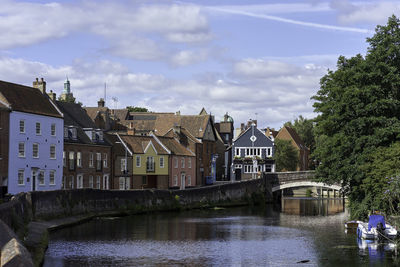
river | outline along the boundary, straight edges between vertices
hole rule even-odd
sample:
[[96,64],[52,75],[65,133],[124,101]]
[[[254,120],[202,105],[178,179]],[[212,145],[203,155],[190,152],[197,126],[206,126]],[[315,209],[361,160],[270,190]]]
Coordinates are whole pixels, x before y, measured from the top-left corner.
[[60,230],[51,234],[48,249],[45,256],[44,267],[63,266],[164,266],[168,265],[181,266],[388,266],[395,265],[397,261],[392,251],[385,251],[383,247],[358,243],[354,233],[345,233],[344,222],[349,218],[344,208],[343,201],[339,199],[326,199],[284,198],[279,206],[250,207],[153,213],[124,217],[109,217],[97,218],[80,225]]

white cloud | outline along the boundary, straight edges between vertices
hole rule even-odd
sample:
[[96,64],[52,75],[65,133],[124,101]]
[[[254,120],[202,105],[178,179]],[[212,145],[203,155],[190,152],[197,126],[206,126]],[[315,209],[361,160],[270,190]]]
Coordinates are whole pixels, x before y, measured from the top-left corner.
[[331,7],[338,11],[338,21],[343,24],[353,24],[362,23],[385,24],[388,18],[393,14],[400,16],[400,3],[396,1],[396,2],[389,1],[369,2],[359,2],[353,3],[347,0],[335,0],[331,2]]

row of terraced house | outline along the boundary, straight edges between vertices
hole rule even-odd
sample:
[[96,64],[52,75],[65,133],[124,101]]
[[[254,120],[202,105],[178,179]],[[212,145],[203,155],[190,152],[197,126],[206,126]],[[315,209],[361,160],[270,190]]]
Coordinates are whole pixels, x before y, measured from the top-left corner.
[[102,189],[117,189],[122,190],[152,188],[163,189],[182,189],[215,183],[216,178],[235,180],[254,178],[254,174],[264,171],[274,171],[274,163],[271,158],[274,150],[273,140],[260,132],[254,125],[241,133],[236,140],[233,140],[233,119],[226,114],[222,122],[214,123],[214,117],[203,109],[198,115],[183,115],[179,113],[131,112],[127,109],[110,109],[106,107],[104,99],[99,99],[97,107],[83,107],[75,102],[68,79],[66,80],[62,94],[57,98],[55,92],[46,90],[46,83],[43,78],[34,80],[32,87],[0,81],[0,187],[9,194],[29,191],[44,190],[91,188]]

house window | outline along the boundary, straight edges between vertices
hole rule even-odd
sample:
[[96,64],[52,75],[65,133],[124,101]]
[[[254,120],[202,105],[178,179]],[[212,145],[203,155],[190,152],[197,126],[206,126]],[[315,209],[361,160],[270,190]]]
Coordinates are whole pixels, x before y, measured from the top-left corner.
[[185,159],[183,156],[181,159],[181,168],[185,168]]
[[62,189],[66,189],[66,176],[63,176],[62,179],[61,187]]
[[89,176],[89,188],[93,188],[93,176]]
[[121,172],[124,172],[127,168],[126,163],[127,165],[127,160],[125,158],[121,158]]
[[51,136],[56,136],[56,124],[52,123],[54,124],[51,124]]
[[152,156],[148,156],[147,159],[146,166],[146,170],[149,171],[154,172],[155,168],[154,159]]
[[73,151],[72,151],[70,152],[69,153],[69,170],[74,170],[75,168],[75,156]]
[[136,158],[136,167],[141,167],[141,156],[137,155]]
[[147,176],[142,176],[142,183],[143,185],[147,185]]
[[107,153],[103,153],[103,167],[106,168],[107,168],[108,164],[107,157]]
[[174,175],[173,184],[174,186],[178,186],[178,179],[177,175]]
[[18,169],[18,185],[24,185],[24,169],[20,169],[19,171]]
[[253,165],[244,165],[244,173],[253,173]]
[[50,159],[56,159],[56,147],[53,143],[51,146],[50,144]]
[[108,190],[109,188],[109,178],[108,174],[107,174],[103,176],[103,188],[104,190]]
[[32,154],[33,158],[39,158],[39,144],[37,143],[33,143],[32,148]]
[[81,174],[77,175],[77,188],[81,189],[82,187],[83,189],[83,176],[84,175]]
[[96,141],[96,132],[94,131],[92,131],[92,141]]
[[19,142],[18,147],[18,157],[25,157],[25,143],[23,142]]
[[40,170],[39,173],[38,177],[39,185],[45,185],[45,183],[44,170]]
[[102,168],[101,153],[96,153],[96,170],[100,171]]
[[267,148],[267,157],[271,157],[272,155],[272,150],[269,146],[269,148]]
[[38,122],[36,122],[36,135],[41,135],[41,124]]
[[81,152],[77,152],[77,167],[82,167],[82,157],[81,159],[82,155],[81,157]]
[[49,175],[49,184],[51,185],[55,185],[55,170],[50,170]]
[[190,158],[188,158],[188,168],[191,168],[192,163],[192,159]]
[[63,167],[66,167],[66,153],[67,152],[63,151]]
[[159,162],[160,168],[164,168],[164,158],[162,155],[159,159]]
[[20,133],[25,133],[25,120],[20,120],[19,123]]
[[240,164],[235,164],[235,169],[242,169],[242,165]]
[[69,184],[69,188],[72,189],[74,188],[74,177],[72,174],[70,177]]
[[72,139],[75,140],[77,139],[77,129],[76,128],[72,128],[71,131],[72,135]]
[[64,127],[64,138],[67,139],[68,137],[68,128],[66,127]]
[[241,149],[237,148],[235,150],[235,156],[239,156],[240,158],[240,150]]
[[94,167],[94,156],[92,152],[90,152],[89,157],[89,167]]
[[119,177],[119,190],[124,190],[125,188],[125,177]]
[[101,180],[100,182],[100,176],[96,176],[96,188],[99,189],[100,189],[100,184]]
[[179,158],[175,157],[175,161],[174,168],[178,168],[178,159]]
[[188,186],[191,186],[191,175],[189,175],[187,176]]

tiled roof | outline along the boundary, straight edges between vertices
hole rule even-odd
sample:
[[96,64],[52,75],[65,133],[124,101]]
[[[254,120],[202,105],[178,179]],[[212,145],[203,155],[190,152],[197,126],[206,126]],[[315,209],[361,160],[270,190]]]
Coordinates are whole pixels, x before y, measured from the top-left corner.
[[146,148],[148,144],[149,144],[150,140],[156,150],[157,154],[169,154],[168,151],[163,148],[157,141],[154,137],[150,136],[140,136],[124,135],[120,135],[121,139],[126,143],[133,153],[138,154],[144,154],[145,147]]
[[84,109],[87,111],[87,115],[94,121],[97,116],[100,112],[105,112],[109,109],[106,107],[86,107]]
[[182,145],[175,139],[170,137],[157,137],[171,152],[173,154],[183,156],[195,156],[195,154],[187,149]]
[[[291,136],[292,138],[299,148],[304,149],[302,148],[306,148],[304,143],[299,136],[295,130],[290,127],[286,126],[284,126],[284,127]],[[280,131],[281,131],[284,129],[282,128]]]
[[17,111],[36,114],[41,115],[62,118],[62,114],[60,114],[50,101],[47,95],[43,95],[40,90],[34,88],[8,82],[0,81],[0,101],[10,105],[13,111]]
[[79,104],[73,103],[69,103],[60,101],[56,101],[56,103],[59,108],[64,114],[64,125],[70,125],[79,126],[85,128],[94,128],[96,127],[94,123],[88,115],[86,111]]

